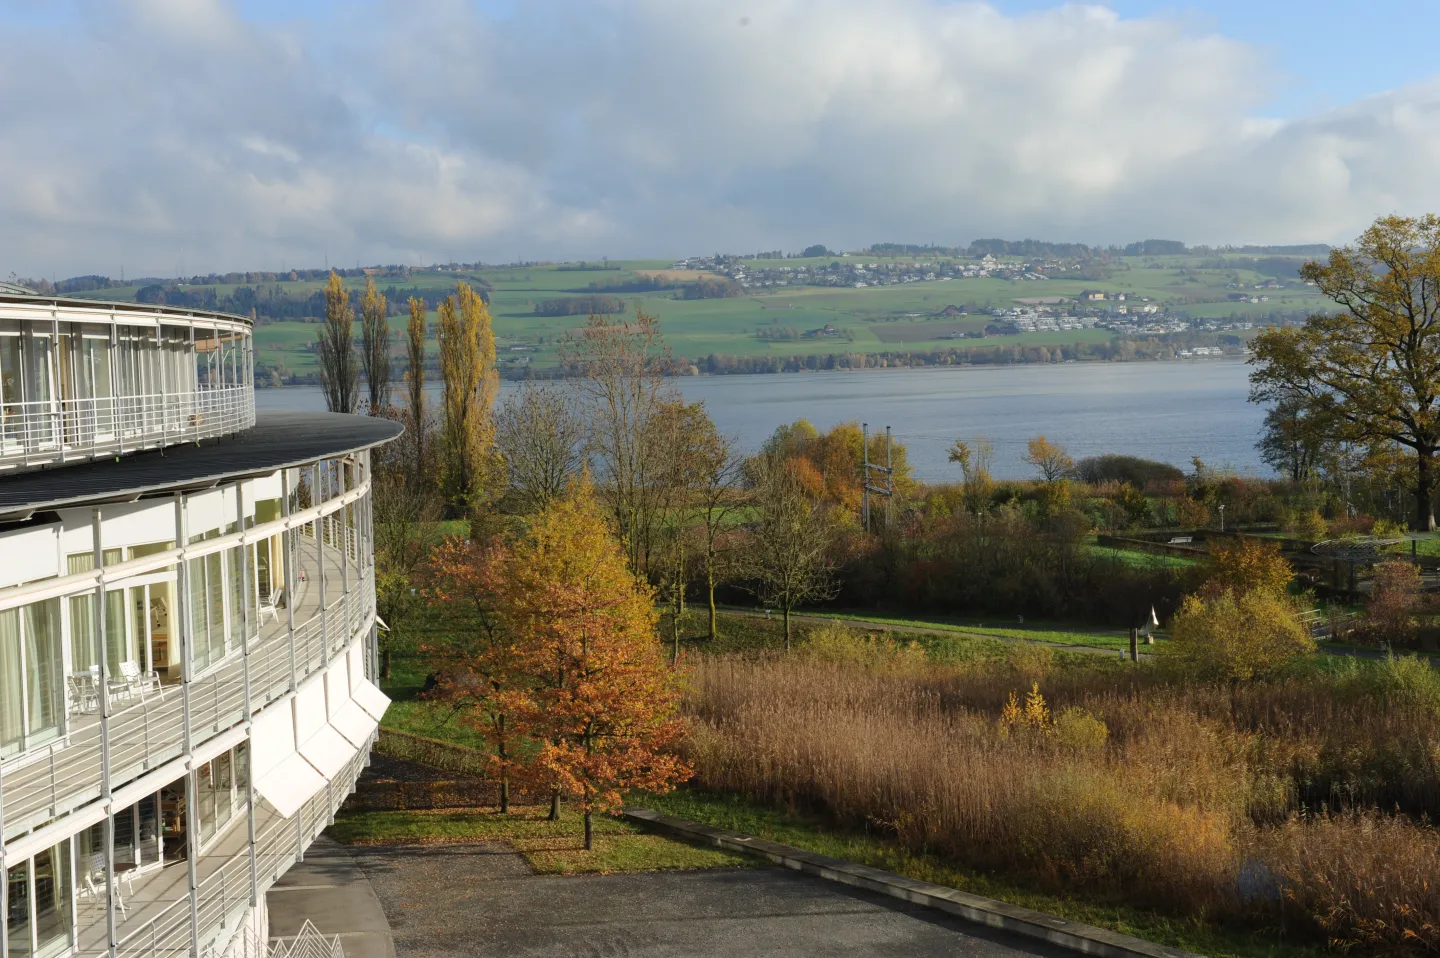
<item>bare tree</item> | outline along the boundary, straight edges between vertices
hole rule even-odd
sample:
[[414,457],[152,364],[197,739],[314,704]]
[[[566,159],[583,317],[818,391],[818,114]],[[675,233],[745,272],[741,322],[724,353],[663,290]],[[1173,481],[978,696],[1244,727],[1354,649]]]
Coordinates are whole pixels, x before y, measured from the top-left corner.
[[338,274],[332,270],[324,292],[325,304],[325,320],[319,332],[317,343],[319,371],[328,411],[340,413],[353,413],[357,411],[359,394],[359,374],[353,335],[354,313],[349,304],[349,297]]
[[441,533],[442,504],[433,484],[417,485],[412,479],[411,444],[403,441],[376,448],[372,455],[373,471],[370,497],[372,506],[376,570],[376,612],[389,628],[380,634],[381,676],[388,678],[391,673],[391,653],[395,641],[404,634],[408,622],[424,600],[419,593],[421,572],[443,537]]
[[361,357],[367,384],[370,416],[380,416],[390,404],[391,363],[390,350],[390,332],[387,319],[388,306],[385,296],[377,291],[372,277],[367,277],[366,287],[361,302]]
[[576,413],[569,392],[555,384],[527,381],[503,403],[496,417],[496,443],[508,477],[510,493],[527,513],[539,511],[562,495],[571,481],[581,473],[584,463],[585,426]]
[[567,338],[561,349],[562,362],[583,374],[580,386],[585,418],[591,430],[588,452],[598,467],[600,484],[621,535],[632,570],[653,579],[655,541],[665,516],[659,494],[665,487],[664,449],[660,448],[663,432],[651,425],[663,403],[676,401],[674,391],[663,379],[673,360],[661,341],[658,319],[638,308],[633,319],[616,319],[592,314],[583,328]]
[[709,429],[702,429],[693,442],[696,460],[694,468],[695,483],[694,487],[695,505],[702,530],[703,565],[708,609],[708,638],[713,639],[719,636],[715,595],[717,586],[730,578],[735,569],[732,527],[739,511],[750,499],[742,486],[743,462],[730,439],[720,434],[708,417],[704,420]]
[[832,599],[837,591],[830,551],[836,532],[830,516],[810,497],[792,461],[776,456],[761,456],[752,461],[755,501],[760,514],[750,533],[746,570],[751,590],[766,604],[780,606],[784,621],[785,650],[791,649],[791,610],[804,603]]

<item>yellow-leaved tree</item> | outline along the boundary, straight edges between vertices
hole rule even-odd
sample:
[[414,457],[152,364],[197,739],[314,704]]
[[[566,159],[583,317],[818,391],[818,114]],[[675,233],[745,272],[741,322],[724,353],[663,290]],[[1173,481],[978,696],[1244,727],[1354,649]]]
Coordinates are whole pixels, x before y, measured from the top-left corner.
[[443,483],[447,496],[455,508],[473,519],[484,497],[490,472],[494,432],[492,409],[498,389],[495,345],[488,308],[479,294],[462,281],[455,295],[439,303],[437,330],[440,369],[443,382]]
[[626,789],[665,791],[689,777],[691,769],[672,749],[685,732],[678,710],[681,693],[676,674],[666,666],[657,633],[658,620],[651,588],[633,572],[588,480],[583,479],[532,517],[522,538],[505,548],[491,565],[492,608],[511,645],[514,668],[525,676],[526,688],[517,716],[541,746],[530,762],[533,778],[575,801],[583,812],[585,849],[593,847],[592,813],[619,809]]

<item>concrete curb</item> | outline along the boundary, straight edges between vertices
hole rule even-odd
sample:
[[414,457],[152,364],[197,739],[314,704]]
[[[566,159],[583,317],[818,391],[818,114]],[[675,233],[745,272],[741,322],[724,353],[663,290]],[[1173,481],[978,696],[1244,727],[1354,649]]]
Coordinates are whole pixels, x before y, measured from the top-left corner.
[[1032,910],[888,872],[734,832],[664,815],[646,808],[626,808],[623,817],[671,835],[731,851],[754,855],[797,871],[934,908],[975,923],[1040,940],[1070,950],[1106,958],[1201,958],[1194,954],[1100,928],[1055,917]]

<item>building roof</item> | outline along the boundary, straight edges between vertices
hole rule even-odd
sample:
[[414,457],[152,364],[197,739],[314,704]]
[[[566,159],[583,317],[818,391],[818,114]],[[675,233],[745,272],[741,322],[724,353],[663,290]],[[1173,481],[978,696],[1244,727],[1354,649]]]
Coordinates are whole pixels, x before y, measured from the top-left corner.
[[135,499],[148,494],[211,487],[217,483],[271,473],[277,470],[373,447],[396,438],[403,431],[399,423],[383,418],[328,413],[260,412],[253,428],[232,436],[107,459],[45,469],[0,478],[0,521],[22,517],[36,511]]
[[253,326],[253,322],[249,317],[217,311],[175,306],[100,299],[46,295],[35,292],[21,286],[0,282],[0,305],[7,303],[76,308],[117,314],[138,313],[158,314],[189,318],[208,319],[221,319]]

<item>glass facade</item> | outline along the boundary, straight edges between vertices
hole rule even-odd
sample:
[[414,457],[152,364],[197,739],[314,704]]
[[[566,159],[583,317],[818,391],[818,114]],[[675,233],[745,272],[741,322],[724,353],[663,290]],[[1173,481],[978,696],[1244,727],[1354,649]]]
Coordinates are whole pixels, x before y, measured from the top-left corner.
[[158,446],[237,431],[254,425],[252,341],[248,323],[238,318],[203,314],[187,317],[133,310],[114,313],[113,322],[98,322],[95,309],[28,309],[29,314],[44,312],[44,318],[24,319],[28,308],[0,299],[0,469],[30,467]]

